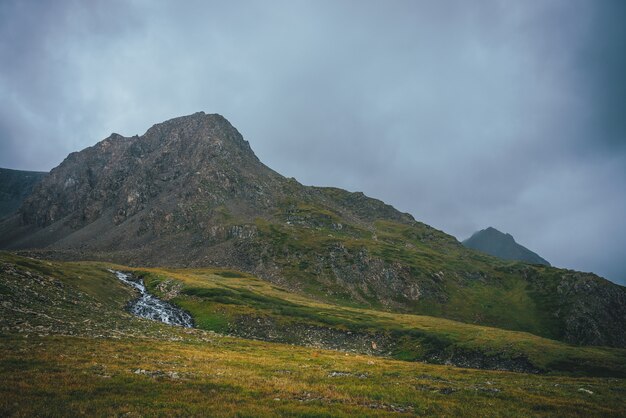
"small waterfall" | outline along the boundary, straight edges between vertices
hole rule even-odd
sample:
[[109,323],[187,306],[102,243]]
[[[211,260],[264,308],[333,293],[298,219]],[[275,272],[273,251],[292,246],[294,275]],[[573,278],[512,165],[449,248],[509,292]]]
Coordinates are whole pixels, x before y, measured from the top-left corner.
[[132,286],[140,292],[140,297],[129,305],[129,311],[133,314],[140,317],[163,322],[167,324],[180,326],[189,328],[193,328],[193,319],[188,313],[177,307],[167,302],[163,301],[148,293],[142,279],[133,279],[127,274],[119,271],[109,270],[116,275],[118,279],[128,285]]

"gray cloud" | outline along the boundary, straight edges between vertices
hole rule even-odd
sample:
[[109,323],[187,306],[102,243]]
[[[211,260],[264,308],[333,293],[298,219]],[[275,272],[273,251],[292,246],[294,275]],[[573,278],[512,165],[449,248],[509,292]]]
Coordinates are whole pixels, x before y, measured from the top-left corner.
[[626,103],[626,50],[626,27],[624,23],[626,16],[626,2],[618,0],[606,0],[601,3],[602,7],[594,8],[591,15],[590,36],[586,37],[577,56],[580,73],[581,85],[588,89],[588,97],[593,105],[591,109],[591,122],[590,126],[597,135],[597,139],[605,144],[609,151],[618,148],[623,152],[626,145],[626,119],[625,115]]
[[0,166],[37,170],[53,168],[70,152],[89,146],[114,131],[127,135],[141,134],[154,123],[200,110],[224,114],[250,142],[261,159],[271,167],[306,184],[335,185],[383,199],[423,221],[463,239],[490,224],[508,233],[558,266],[593,271],[615,281],[626,283],[626,222],[626,146],[626,86],[625,7],[623,1],[561,0],[538,2],[484,1],[256,1],[230,2],[107,1],[95,2],[4,1],[0,8]]

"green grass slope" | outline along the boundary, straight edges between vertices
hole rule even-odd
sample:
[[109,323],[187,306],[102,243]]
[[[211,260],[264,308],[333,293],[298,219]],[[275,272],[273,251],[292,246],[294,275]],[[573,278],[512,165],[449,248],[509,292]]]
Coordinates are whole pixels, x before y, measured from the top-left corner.
[[613,417],[624,416],[626,384],[623,379],[578,378],[562,376],[542,376],[503,372],[470,370],[377,358],[210,335],[201,341],[194,335],[177,336],[177,331],[163,325],[163,337],[92,338],[67,336],[4,335],[0,340],[0,415],[21,417],[40,416],[271,416],[396,416],[400,414],[415,416],[483,416],[506,417],[532,416]]
[[[592,274],[503,260],[465,248],[452,237],[418,222],[375,220],[368,224],[342,224],[343,214],[331,211],[332,205],[322,206],[285,203],[278,217],[282,222],[256,219],[257,236],[250,245],[239,244],[249,252],[248,258],[260,258],[263,264],[282,272],[283,281],[273,281],[300,293],[331,303],[442,317],[471,324],[478,324],[532,333],[536,335],[578,344],[626,347],[626,332],[622,325],[626,319],[626,289]],[[333,189],[323,190],[334,198],[347,192]],[[267,280],[269,273],[261,271],[261,276]]]
[[[122,309],[135,296],[105,268],[124,268],[101,263],[66,263],[35,260],[0,252],[0,416],[36,416],[388,416],[400,414],[426,416],[622,416],[625,407],[626,379],[582,376],[563,373],[548,375],[479,370],[404,361],[345,352],[243,339],[197,329],[183,329],[133,317]],[[582,349],[544,340],[528,335],[483,328],[438,319],[321,305],[239,272],[217,270],[153,270],[143,274],[153,290],[191,309],[202,328],[218,328],[229,322],[228,318],[217,319],[212,313],[214,309],[228,317],[235,306],[255,314],[290,308],[285,321],[296,311],[295,322],[307,317],[328,327],[329,322],[345,330],[357,323],[373,329],[383,324],[442,332],[453,338],[463,334],[466,342],[483,338],[485,344],[498,335],[516,335],[510,343],[537,347],[541,352],[552,344],[564,353],[594,352],[609,361],[619,362],[620,350]]]
[[181,306],[194,315],[198,328],[263,340],[344,350],[413,361],[417,360],[479,368],[512,370],[532,372],[562,372],[603,376],[626,376],[626,350],[603,347],[579,347],[525,333],[463,323],[430,316],[402,314],[323,303],[290,292],[247,274],[217,269],[137,269],[135,274],[143,278],[152,292]]
[[[133,318],[123,310],[133,293],[106,270],[112,268],[130,271],[142,278],[151,292],[182,307],[192,314],[199,329],[249,338],[381,356],[405,360],[457,365],[475,368],[601,376],[626,377],[626,350],[603,347],[579,347],[525,333],[463,323],[429,316],[402,314],[323,303],[288,291],[247,274],[225,269],[162,269],[132,268],[104,263],[81,262],[69,263],[30,259],[0,252],[3,270],[0,288],[3,298],[1,309],[9,330],[55,333],[61,329],[69,335],[106,336],[133,334],[137,331]],[[151,334],[156,323],[143,320],[140,332]]]

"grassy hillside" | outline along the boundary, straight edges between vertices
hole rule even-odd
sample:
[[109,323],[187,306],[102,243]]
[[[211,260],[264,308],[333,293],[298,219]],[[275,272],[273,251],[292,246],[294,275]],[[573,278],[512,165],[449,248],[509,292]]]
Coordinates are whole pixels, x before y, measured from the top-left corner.
[[[30,259],[3,253],[0,257],[6,269],[1,290],[9,308],[4,314],[19,328],[32,327],[75,329],[71,334],[89,330],[110,335],[136,332],[123,308],[132,295],[131,290],[121,284],[107,269],[114,268],[129,271],[142,278],[151,292],[182,307],[191,313],[200,329],[250,338],[369,354],[405,360],[452,364],[476,368],[542,372],[570,373],[599,376],[626,376],[626,350],[601,347],[578,347],[526,333],[473,325],[428,316],[401,314],[322,303],[288,291],[244,273],[221,269],[158,269],[136,268],[91,262],[65,263]],[[148,333],[153,323],[147,322],[141,332]],[[14,275],[22,280],[10,280]]]
[[[452,237],[421,223],[380,220],[365,225],[341,223],[342,214],[332,212],[331,207],[285,203],[280,216],[284,222],[255,221],[259,233],[251,245],[239,245],[248,251],[247,258],[260,258],[263,265],[271,266],[282,274],[282,281],[273,281],[295,291],[333,303],[441,317],[471,324],[477,324],[528,332],[545,337],[580,344],[626,346],[626,334],[621,325],[626,318],[626,289],[594,275],[527,263],[503,260],[465,248]],[[262,269],[263,277],[272,281],[271,274]],[[331,189],[335,200],[338,193],[348,193]]]
[[[0,252],[0,416],[74,416],[79,415],[172,416],[279,416],[384,416],[401,414],[433,416],[621,416],[625,407],[626,382],[623,378],[587,377],[558,371],[549,375],[468,369],[404,361],[346,352],[243,339],[197,329],[178,328],[130,316],[122,309],[134,295],[105,268],[124,268],[100,263],[63,263],[29,259]],[[232,270],[152,270],[142,273],[152,289],[190,309],[203,329],[225,329],[239,313],[273,316],[275,320],[314,323],[347,331],[353,327],[377,331],[382,326],[399,329],[416,329],[425,334],[440,335],[469,347],[476,343],[498,351],[510,345],[532,357],[551,349],[570,361],[577,355],[597,362],[601,357],[608,367],[617,370],[624,367],[623,350],[572,347],[525,334],[508,332],[432,318],[371,311],[320,304]]]
[[626,350],[601,347],[578,347],[526,333],[468,324],[429,316],[401,314],[322,303],[284,290],[247,274],[219,269],[139,269],[134,272],[144,279],[152,292],[172,301],[191,312],[199,328],[252,338],[328,348],[335,348],[402,359],[455,364],[472,367],[539,372],[566,372],[610,376],[626,376]]

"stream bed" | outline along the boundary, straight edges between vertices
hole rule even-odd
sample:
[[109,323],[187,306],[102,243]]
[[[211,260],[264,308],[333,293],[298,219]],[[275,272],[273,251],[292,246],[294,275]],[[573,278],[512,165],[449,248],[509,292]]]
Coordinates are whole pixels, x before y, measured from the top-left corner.
[[124,283],[131,286],[140,292],[140,297],[130,303],[128,308],[131,313],[139,317],[155,320],[168,324],[190,328],[194,326],[192,317],[185,311],[148,293],[142,279],[134,279],[128,274],[119,271],[109,270],[116,275],[117,278]]

